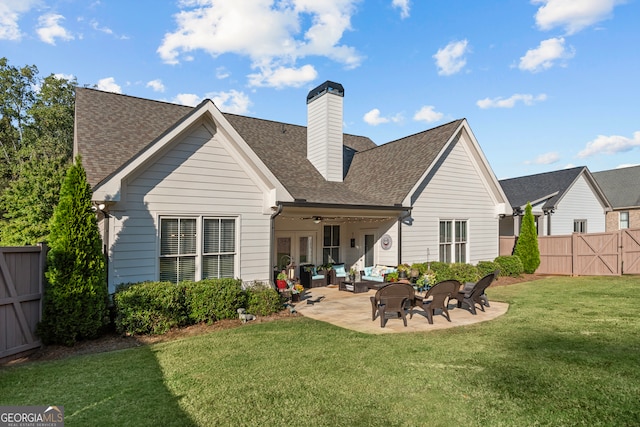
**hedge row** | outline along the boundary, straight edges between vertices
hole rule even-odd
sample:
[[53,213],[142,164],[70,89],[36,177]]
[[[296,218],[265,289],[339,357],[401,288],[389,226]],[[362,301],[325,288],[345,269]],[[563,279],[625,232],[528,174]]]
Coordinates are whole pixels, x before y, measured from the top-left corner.
[[411,269],[417,269],[421,275],[430,271],[435,275],[434,284],[441,281],[455,279],[462,283],[471,282],[475,282],[484,276],[499,269],[499,276],[505,276],[518,277],[525,271],[522,262],[518,256],[510,255],[512,256],[500,256],[491,261],[481,261],[474,265],[463,263],[446,263],[437,261],[426,263],[418,263],[411,265]]
[[237,279],[208,279],[196,282],[187,281],[176,284],[169,282],[145,282],[121,286],[114,295],[115,325],[117,333],[133,335],[138,334],[162,334],[174,327],[181,327],[203,322],[212,323],[218,320],[236,318],[238,308],[245,308],[248,313],[262,316],[274,313],[282,309],[282,301],[278,292],[269,286],[257,283],[244,290],[242,286],[242,281]]

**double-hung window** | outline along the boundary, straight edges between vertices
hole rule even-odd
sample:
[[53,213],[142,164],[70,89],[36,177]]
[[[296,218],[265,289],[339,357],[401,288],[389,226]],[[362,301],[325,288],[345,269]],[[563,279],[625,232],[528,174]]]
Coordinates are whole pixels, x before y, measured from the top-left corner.
[[340,225],[325,225],[323,229],[323,263],[338,263],[340,259],[339,255],[340,239]]
[[619,229],[625,229],[629,228],[629,211],[619,212]]
[[466,263],[468,247],[467,226],[468,228],[467,220],[441,220],[439,224],[439,261],[448,263],[455,262]]
[[585,219],[577,219],[575,220],[574,221],[574,232],[577,233],[587,233],[587,220]]
[[162,217],[160,221],[160,242],[159,277],[161,281],[170,281],[175,283],[187,280],[198,280],[208,278],[230,278],[234,277],[237,253],[236,248],[236,218],[184,217]]

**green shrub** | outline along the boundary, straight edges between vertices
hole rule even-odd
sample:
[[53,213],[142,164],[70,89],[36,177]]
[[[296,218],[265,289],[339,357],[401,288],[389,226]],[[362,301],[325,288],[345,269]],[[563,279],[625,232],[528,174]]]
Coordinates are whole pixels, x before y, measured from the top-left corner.
[[242,288],[242,281],[238,279],[230,279],[206,279],[196,282],[189,282],[185,283],[186,289],[187,304],[190,318],[194,323],[205,322],[211,323],[217,320],[238,318],[237,309],[245,306],[246,299],[246,295]]
[[430,267],[435,275],[435,283],[437,283],[446,280],[453,279],[452,274],[450,264],[442,262],[436,261],[430,263]]
[[187,325],[189,321],[185,295],[185,286],[181,284],[176,284],[169,282],[145,282],[119,288],[114,296],[114,301],[116,312],[116,331],[123,334],[163,334],[173,327]]
[[100,235],[95,214],[92,210],[91,189],[87,181],[79,155],[68,170],[60,191],[60,199],[51,218],[49,244],[50,250],[47,255],[46,285],[44,295],[42,320],[37,327],[37,334],[45,344],[55,343],[67,345],[72,345],[78,340],[95,338],[103,332],[109,321],[107,305],[108,297],[105,262]]
[[509,256],[499,256],[494,259],[494,262],[499,265],[500,275],[505,276],[518,277],[524,272],[524,268],[521,259],[515,255]]
[[278,312],[283,309],[283,301],[279,293],[270,286],[262,283],[255,283],[246,290],[247,298],[247,305],[246,309],[248,313],[261,316],[264,316]]
[[462,283],[471,282],[477,282],[479,278],[479,274],[477,269],[474,265],[463,263],[454,263],[450,265],[450,269],[451,275],[450,279],[455,279]]
[[497,270],[500,270],[500,266],[496,262],[490,261],[479,261],[476,266],[477,269],[480,277],[483,277]]

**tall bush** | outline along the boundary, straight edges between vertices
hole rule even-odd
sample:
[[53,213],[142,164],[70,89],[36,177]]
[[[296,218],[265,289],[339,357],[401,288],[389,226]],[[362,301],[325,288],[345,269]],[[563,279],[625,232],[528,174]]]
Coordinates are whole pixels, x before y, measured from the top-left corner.
[[44,297],[43,317],[38,327],[38,334],[45,343],[73,344],[78,340],[94,338],[98,336],[108,321],[106,272],[101,240],[91,202],[91,191],[79,155],[69,168],[61,188],[59,202],[54,210],[50,225],[49,252],[47,256],[47,268],[45,274],[47,281]]
[[537,232],[534,217],[532,213],[532,208],[530,203],[527,203],[521,226],[519,238],[518,237],[514,251],[514,255],[518,256],[521,259],[525,273],[533,274],[540,264],[540,255],[538,245]]

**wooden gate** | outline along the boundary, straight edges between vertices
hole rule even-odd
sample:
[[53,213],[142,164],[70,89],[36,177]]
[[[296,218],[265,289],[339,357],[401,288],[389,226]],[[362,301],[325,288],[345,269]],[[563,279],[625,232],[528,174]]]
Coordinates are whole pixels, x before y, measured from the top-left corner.
[[621,230],[622,262],[622,274],[640,274],[640,229],[626,229]]
[[0,247],[0,362],[7,361],[11,356],[40,347],[41,343],[35,335],[35,328],[41,319],[43,286],[43,276],[46,253],[46,246],[15,247]]
[[589,234],[575,233],[572,236],[573,252],[573,275],[593,275],[598,276],[617,275],[621,274],[621,262],[619,247],[619,233],[615,232],[613,233],[593,233]]
[[[640,229],[625,229],[617,231],[601,233],[574,233],[570,235],[550,236],[538,236],[538,243],[540,254],[540,265],[536,271],[537,274],[572,275],[605,275],[640,274]],[[506,237],[500,236],[500,255],[511,255],[516,238],[510,236]]]

